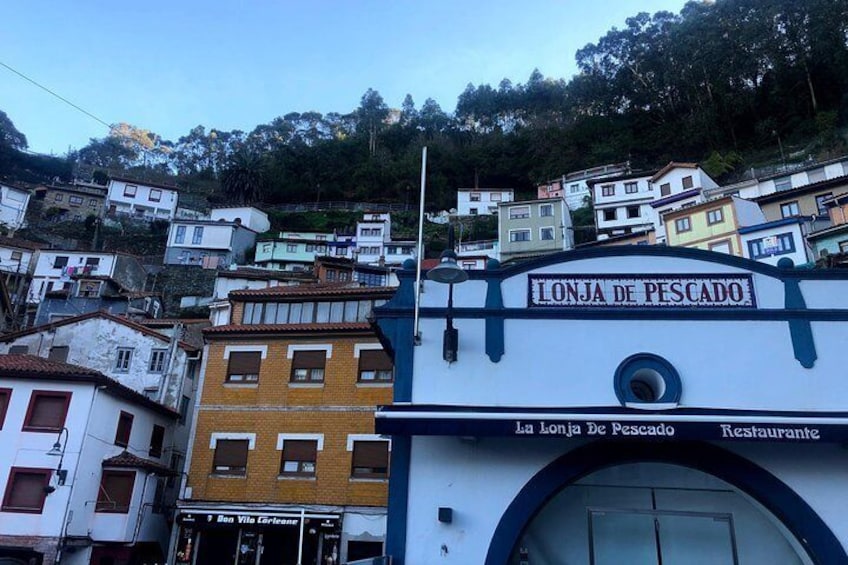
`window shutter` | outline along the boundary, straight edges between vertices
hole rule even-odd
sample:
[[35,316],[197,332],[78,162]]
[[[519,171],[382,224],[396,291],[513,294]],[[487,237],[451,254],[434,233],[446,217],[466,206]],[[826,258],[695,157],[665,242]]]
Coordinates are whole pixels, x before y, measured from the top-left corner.
[[384,441],[363,441],[354,443],[353,462],[353,467],[380,468],[384,468],[388,466],[388,442]]
[[11,354],[28,354],[28,346],[26,345],[13,345],[15,346],[11,346],[8,353]]
[[4,507],[23,509],[42,509],[45,495],[44,488],[49,477],[49,472],[41,473],[18,471],[13,471],[14,475],[8,497],[5,502]]
[[213,463],[214,467],[235,467],[242,468],[246,467],[249,443],[248,440],[217,440]]
[[317,441],[313,440],[285,440],[284,445],[284,459],[288,461],[302,461],[315,462],[317,453]]
[[107,471],[103,470],[102,475],[101,482],[95,511],[124,513],[128,512],[132,497],[132,493],[135,479],[135,471]]
[[259,375],[261,363],[261,352],[257,351],[251,351],[247,352],[230,352],[228,368],[228,375],[236,374],[240,375],[253,374]]
[[293,369],[325,368],[326,356],[326,351],[320,350],[322,351],[295,351],[292,362]]
[[53,361],[62,362],[66,362],[69,351],[69,346],[55,346],[50,348],[48,356],[48,360]]
[[360,352],[360,370],[382,370],[393,371],[393,366],[392,361],[386,352],[382,350],[364,350]]
[[153,428],[150,443],[149,456],[161,457],[165,431],[164,426],[154,425]]
[[64,424],[67,399],[66,395],[52,395],[40,394],[34,398],[31,413],[27,425],[28,427],[55,430],[60,430]]
[[134,416],[132,414],[122,411],[120,414],[114,442],[117,445],[127,447],[129,443]]

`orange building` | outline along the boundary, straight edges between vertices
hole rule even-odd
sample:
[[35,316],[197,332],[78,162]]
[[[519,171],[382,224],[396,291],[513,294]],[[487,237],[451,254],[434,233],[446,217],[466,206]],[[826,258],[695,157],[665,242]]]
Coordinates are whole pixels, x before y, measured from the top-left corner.
[[176,515],[172,562],[182,565],[263,565],[293,563],[322,565],[383,555],[390,441],[374,434],[374,407],[392,402],[393,368],[367,320],[373,308],[389,300],[395,289],[354,287],[336,284],[233,291],[229,296],[232,306],[230,324],[204,329],[207,344],[200,399],[195,416],[187,475]]

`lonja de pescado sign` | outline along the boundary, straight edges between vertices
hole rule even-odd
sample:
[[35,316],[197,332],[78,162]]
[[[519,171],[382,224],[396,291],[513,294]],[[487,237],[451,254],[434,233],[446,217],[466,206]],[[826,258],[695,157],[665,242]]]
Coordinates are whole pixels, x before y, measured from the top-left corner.
[[732,275],[724,274],[679,274],[645,275],[619,274],[583,275],[530,274],[528,278],[528,307],[643,307],[730,308],[756,308],[756,302],[751,274]]

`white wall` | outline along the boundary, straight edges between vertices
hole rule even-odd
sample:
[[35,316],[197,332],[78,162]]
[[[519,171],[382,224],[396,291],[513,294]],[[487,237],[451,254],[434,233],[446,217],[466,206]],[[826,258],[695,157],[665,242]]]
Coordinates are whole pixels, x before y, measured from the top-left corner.
[[217,221],[222,219],[233,223],[236,219],[240,219],[243,226],[258,233],[262,233],[270,230],[270,222],[266,213],[258,209],[245,206],[247,207],[220,208],[212,210],[210,214],[211,220]]
[[[510,189],[499,190],[482,188],[484,189],[462,189],[457,191],[457,215],[463,216],[472,215],[471,209],[474,208],[478,211],[473,215],[490,215],[497,212],[498,204],[502,202],[510,202],[514,200],[514,191]],[[473,193],[480,196],[478,201],[471,201],[471,195]],[[492,195],[495,195],[494,200]]]
[[5,224],[10,230],[14,231],[24,226],[24,218],[31,196],[28,191],[0,184],[0,224]]
[[[145,211],[144,216],[173,220],[175,216],[178,203],[178,194],[176,190],[165,188],[147,186],[139,182],[129,182],[112,178],[109,183],[107,198],[107,206],[114,205],[118,212],[135,214],[138,206],[150,211]],[[137,186],[135,196],[125,196],[124,193],[127,185]],[[158,202],[150,200],[151,190],[161,190],[161,197]]]
[[[230,224],[219,224],[212,222],[173,222],[169,228],[168,241],[168,247],[173,247],[195,249],[206,249],[227,251],[231,250],[233,233],[235,228]],[[179,226],[185,228],[185,233],[183,241],[178,243],[176,239]],[[196,228],[202,228],[202,236],[199,243],[194,243],[194,233]]]
[[67,267],[81,268],[86,266],[87,258],[99,258],[99,263],[96,269],[91,270],[92,275],[112,277],[117,259],[116,254],[78,251],[52,250],[41,250],[38,254],[27,300],[31,303],[36,303],[42,300],[46,292],[53,290],[61,290],[64,282],[71,282],[70,277],[65,274],[66,268],[62,267],[58,268],[53,267],[57,257],[68,257]]

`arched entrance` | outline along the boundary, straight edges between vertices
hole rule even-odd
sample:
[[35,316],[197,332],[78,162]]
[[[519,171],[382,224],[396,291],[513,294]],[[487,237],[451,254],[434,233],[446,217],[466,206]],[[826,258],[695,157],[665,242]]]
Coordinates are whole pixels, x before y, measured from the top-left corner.
[[[845,550],[817,514],[783,482],[750,461],[709,443],[610,443],[602,442],[583,446],[559,458],[534,476],[515,498],[499,522],[489,548],[486,565],[518,565],[526,555],[528,563],[661,563],[808,563],[837,564],[848,563]],[[703,562],[693,558],[702,554]]]

